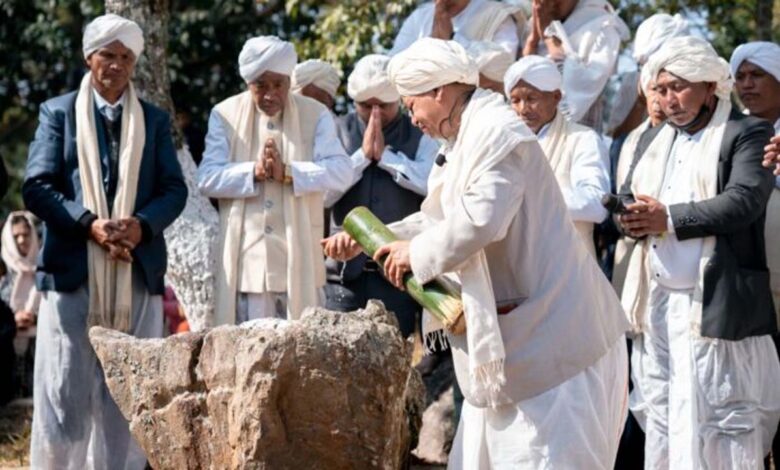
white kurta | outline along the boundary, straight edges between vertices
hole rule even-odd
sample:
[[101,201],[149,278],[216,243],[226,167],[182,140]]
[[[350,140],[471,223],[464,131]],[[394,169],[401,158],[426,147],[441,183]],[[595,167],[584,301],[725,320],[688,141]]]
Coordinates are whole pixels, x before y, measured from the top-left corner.
[[[632,376],[635,387],[631,395],[631,408],[646,433],[645,459],[647,469],[761,468],[763,457],[768,451],[780,417],[780,366],[772,339],[768,335],[733,341],[701,337],[690,330],[694,291],[699,275],[699,261],[702,255],[703,239],[697,238],[681,241],[676,238],[673,226],[669,220],[669,232],[661,237],[652,237],[649,254],[650,290],[645,323],[635,339],[632,354]],[[694,146],[702,137],[701,131],[693,135],[679,133],[669,154],[659,198],[665,205],[689,202],[695,197],[690,181],[698,163]]]
[[488,469],[501,470],[528,469],[558,469],[577,468],[593,470],[612,470],[628,409],[626,395],[628,384],[627,353],[625,338],[621,337],[607,354],[595,364],[563,383],[535,397],[495,409],[480,409],[464,401],[460,422],[448,463],[448,470]]
[[[395,55],[409,47],[414,42],[421,38],[430,36],[433,26],[434,2],[427,2],[416,9],[404,22],[395,39],[393,47],[388,54]],[[452,39],[458,42],[466,48],[474,39],[465,35],[463,31],[475,15],[481,11],[490,0],[470,0],[466,8],[457,15],[452,18],[454,35]],[[516,24],[512,18],[508,17],[500,26],[491,40],[503,47],[514,56],[518,49],[519,41]]]
[[[580,0],[574,10],[563,23],[556,21],[552,22],[545,34],[556,36],[561,40],[565,55],[563,59],[550,57],[560,61],[563,80],[564,97],[561,103],[561,109],[572,121],[579,122],[600,131],[602,123],[602,105],[599,99],[609,79],[615,69],[622,39],[628,37],[628,29],[620,19],[603,0]],[[539,45],[539,55],[547,55],[547,48],[542,40]]]
[[[589,247],[593,245],[592,232],[592,225],[600,223],[607,217],[608,213],[601,203],[602,196],[610,191],[609,170],[609,156],[603,141],[595,132],[589,130],[585,132],[579,132],[572,138],[576,138],[576,144],[567,146],[563,151],[573,148],[574,152],[570,158],[571,166],[565,170],[568,175],[569,184],[561,185],[561,190],[572,220],[576,223],[581,222],[590,225],[590,230],[586,233],[591,238],[584,240]],[[544,148],[546,141],[553,138],[550,134],[551,125],[547,124],[540,129],[538,136],[540,143]]]

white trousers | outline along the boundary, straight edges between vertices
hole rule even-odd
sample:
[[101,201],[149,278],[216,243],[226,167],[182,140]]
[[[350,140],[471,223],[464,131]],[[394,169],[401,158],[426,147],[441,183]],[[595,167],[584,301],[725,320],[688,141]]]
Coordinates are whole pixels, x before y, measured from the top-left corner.
[[690,314],[693,291],[678,291],[667,289],[651,281],[647,320],[642,333],[634,339],[632,354],[632,376],[634,387],[630,399],[631,410],[646,433],[645,469],[763,469],[763,458],[768,452],[780,418],[780,364],[771,336],[750,337],[739,341],[703,338],[691,330]]
[[[249,321],[264,318],[272,318],[289,319],[288,300],[287,293],[283,292],[249,293],[240,292],[237,296],[236,309],[237,307],[236,323],[239,324]],[[323,287],[317,290],[319,301],[319,305],[325,305],[325,295]]]
[[[44,292],[39,310],[33,396],[34,404],[30,456],[32,469],[102,470],[143,469],[146,463],[145,456],[130,434],[128,422],[123,416],[108,391],[101,366],[88,340],[87,313],[89,304],[87,287],[85,285],[73,292]],[[162,296],[149,296],[138,276],[134,276],[132,334],[138,338],[162,337]]]
[[477,408],[464,401],[459,425],[449,458],[448,470],[570,469],[609,470],[613,468],[620,438],[627,414],[628,361],[625,337],[621,337],[615,345],[597,362],[565,382],[537,396],[517,403],[496,408]]

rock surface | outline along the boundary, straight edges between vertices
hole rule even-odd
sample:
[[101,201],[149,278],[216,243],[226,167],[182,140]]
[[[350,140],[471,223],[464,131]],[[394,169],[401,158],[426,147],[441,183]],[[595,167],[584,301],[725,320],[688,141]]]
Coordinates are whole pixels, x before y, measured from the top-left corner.
[[425,402],[425,389],[418,374],[410,365],[410,348],[398,332],[395,317],[373,300],[363,311],[340,313],[311,308],[300,321],[261,320],[237,326],[225,326],[202,332],[185,333],[164,339],[140,340],[114,331],[95,327],[89,336],[103,367],[110,392],[129,421],[131,431],[155,469],[329,469],[400,468],[414,446]]
[[200,194],[196,184],[196,176],[197,168],[186,146],[178,152],[178,157],[188,189],[187,203],[181,215],[165,231],[168,254],[168,270],[165,279],[171,283],[178,298],[182,305],[191,330],[199,331],[213,324],[213,314],[215,306],[215,300],[213,296],[219,236],[219,216],[207,197]]

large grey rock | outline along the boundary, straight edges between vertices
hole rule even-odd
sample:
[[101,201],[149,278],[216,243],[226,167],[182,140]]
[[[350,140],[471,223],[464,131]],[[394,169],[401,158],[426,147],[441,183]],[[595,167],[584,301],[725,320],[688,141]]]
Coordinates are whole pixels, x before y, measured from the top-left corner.
[[168,269],[166,278],[172,285],[183,308],[191,330],[198,331],[213,325],[215,278],[219,233],[219,216],[207,197],[200,194],[196,184],[196,176],[197,168],[186,146],[178,152],[178,157],[189,193],[186,205],[181,215],[165,231],[168,253]]
[[408,456],[420,424],[426,393],[418,374],[410,365],[410,349],[398,332],[395,318],[378,303],[371,302],[364,311],[341,313],[311,308],[300,321],[261,320],[240,326],[223,326],[204,332],[187,333],[163,339],[141,340],[114,331],[95,327],[89,336],[103,367],[110,392],[130,424],[131,431],[155,469],[329,469],[400,468]]

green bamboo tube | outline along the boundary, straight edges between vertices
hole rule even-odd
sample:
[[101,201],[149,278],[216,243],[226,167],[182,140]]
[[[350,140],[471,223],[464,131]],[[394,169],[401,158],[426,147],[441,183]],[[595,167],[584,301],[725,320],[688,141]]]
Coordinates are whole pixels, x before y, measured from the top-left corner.
[[[411,273],[406,273],[404,277],[404,284],[410,296],[443,323],[448,330],[454,334],[463,334],[465,330],[465,322],[460,294],[456,286],[446,278],[437,278],[423,285],[418,282]],[[343,228],[361,247],[368,256],[373,258],[373,254],[382,246],[397,240],[395,234],[372,213],[368,208],[361,206],[355,208],[348,213],[343,222]],[[378,262],[384,268],[384,258]]]

